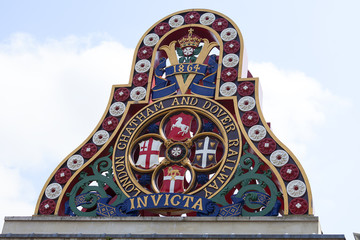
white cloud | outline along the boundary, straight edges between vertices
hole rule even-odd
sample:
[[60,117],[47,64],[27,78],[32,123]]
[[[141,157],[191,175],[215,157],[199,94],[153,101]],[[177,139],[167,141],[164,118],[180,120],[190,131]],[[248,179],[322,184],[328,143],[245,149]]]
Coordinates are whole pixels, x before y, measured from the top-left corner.
[[62,159],[84,141],[86,137],[90,134],[100,119],[107,105],[112,85],[128,83],[133,54],[133,49],[127,49],[107,36],[98,35],[80,38],[73,36],[60,40],[49,39],[43,43],[38,43],[31,35],[23,34],[16,34],[0,44],[0,89],[1,115],[0,121],[1,131],[0,148],[2,155],[0,165],[1,196],[0,205],[4,207],[0,213],[1,222],[5,215],[32,215],[34,210],[38,195],[46,180]]
[[[4,225],[3,224],[4,216],[20,216],[29,215],[33,214],[34,208],[34,202],[37,196],[36,195],[33,184],[29,181],[24,179],[20,174],[19,170],[5,167],[0,164],[0,179],[2,183],[1,186],[1,193],[0,204],[1,208],[0,217],[0,226]],[[25,198],[29,200],[25,200]]]
[[307,151],[307,146],[312,143],[318,138],[319,130],[316,129],[324,124],[329,116],[329,112],[337,108],[342,108],[349,105],[348,101],[334,94],[320,84],[317,80],[310,77],[299,71],[287,71],[281,70],[271,63],[256,63],[250,62],[249,68],[254,77],[259,77],[263,95],[262,108],[263,113],[266,120],[271,123],[271,126],[274,133],[283,143],[300,156],[305,158]]
[[[360,166],[358,159],[353,154],[354,149],[358,149],[358,142],[359,128],[354,127],[357,123],[359,116],[353,108],[354,104],[348,96],[341,96],[347,93],[332,93],[316,79],[312,78],[301,72],[295,71],[282,70],[270,63],[252,63],[248,66],[254,77],[259,77],[263,92],[263,104],[262,108],[265,119],[270,122],[274,133],[298,158],[308,177],[312,191],[315,216],[320,216],[320,223],[325,234],[346,234],[348,238],[352,238],[352,232],[357,231],[358,225],[357,217],[360,213],[359,209],[345,202],[360,197],[359,191],[354,191],[354,186],[359,182],[357,170]],[[339,224],[339,219],[343,219],[343,223]],[[349,194],[349,198],[343,195]]]
[[[4,117],[0,120],[2,126],[7,126],[2,129],[2,146],[7,154],[1,161],[11,166],[16,165],[20,167],[27,168],[50,160],[44,158],[43,153],[47,151],[55,153],[62,156],[80,144],[93,129],[102,115],[107,103],[112,84],[128,83],[133,50],[124,48],[121,44],[108,40],[95,44],[91,44],[92,37],[85,39],[79,39],[75,37],[70,37],[60,41],[50,40],[42,44],[38,43],[28,35],[19,34],[11,38],[10,43],[0,45],[0,65],[2,69],[0,73],[0,100],[3,104],[2,109]],[[16,154],[20,159],[21,165],[13,161],[14,151],[20,149]],[[58,139],[66,132],[70,136],[66,139]]]

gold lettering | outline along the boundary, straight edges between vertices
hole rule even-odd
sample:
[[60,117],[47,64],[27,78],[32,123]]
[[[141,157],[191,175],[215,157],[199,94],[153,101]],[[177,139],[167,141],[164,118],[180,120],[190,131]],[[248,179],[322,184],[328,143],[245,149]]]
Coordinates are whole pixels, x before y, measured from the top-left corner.
[[[143,207],[147,207],[147,202],[148,196],[141,196],[143,197],[138,197],[137,200],[138,200],[137,203],[137,208],[141,208],[142,207],[141,205],[142,203]],[[141,199],[143,198],[144,200]]]
[[230,167],[226,165],[224,165],[224,168],[220,171],[225,172],[225,169],[229,169],[231,172],[234,167]]
[[236,160],[227,159],[226,162],[234,163],[235,165]]
[[215,105],[214,105],[210,108],[210,112],[214,114],[219,110],[219,106]]
[[134,196],[135,198],[141,191],[140,190],[136,188],[137,189],[132,190],[134,191],[138,191],[137,192]]
[[119,141],[128,142],[128,139],[126,138],[130,138],[130,136],[124,135],[122,134],[119,139]]
[[[130,184],[132,184],[130,180],[129,182],[129,177],[126,177],[122,179],[121,178],[120,182],[122,185],[122,187],[125,187],[129,185]],[[124,182],[126,183],[123,183]]]
[[225,126],[226,131],[227,133],[233,130],[235,130],[235,126],[234,123],[230,123],[232,124]]
[[165,194],[166,199],[165,200],[164,206],[168,206],[168,202],[170,195],[171,194]]
[[202,107],[204,109],[208,109],[211,105],[212,104],[208,101],[206,101]]
[[147,108],[147,114],[148,116],[154,113],[154,111],[149,108]]
[[121,185],[126,192],[132,192],[134,189],[135,188],[131,181],[130,182],[129,177],[125,177],[120,180]]
[[158,111],[158,109],[163,109],[164,108],[163,103],[164,102],[159,102],[158,104],[160,105],[156,105],[156,102],[154,105],[155,111]]
[[132,122],[129,123],[130,126],[132,126],[132,124],[136,126],[135,127],[139,125],[135,122],[138,120],[134,119],[130,121]]
[[133,184],[129,184],[131,185],[127,185],[125,189],[126,192],[132,192],[134,189],[135,188]]
[[228,176],[228,175],[221,173],[217,176],[217,178],[222,184],[223,184]]
[[121,141],[117,146],[118,149],[120,150],[124,150],[125,149],[127,145],[125,143],[121,143]]
[[[157,206],[158,205],[160,200],[163,195],[161,194],[157,195],[151,195],[152,200],[154,204],[154,206]],[[157,200],[155,200],[155,197],[158,196]]]
[[141,122],[145,119],[146,119],[146,117],[141,111],[137,116],[136,114],[136,118]]
[[126,132],[127,131],[130,136],[135,129],[133,128],[126,128]]
[[212,194],[212,193],[207,190],[207,188],[204,188],[205,194],[205,196],[206,198]]
[[229,141],[229,147],[236,146],[240,145],[239,144],[239,139],[233,139]]
[[122,156],[114,158],[116,159],[115,164],[120,164],[120,163],[124,164],[122,161],[124,160],[124,156]]
[[191,98],[190,105],[191,105],[195,106],[198,102],[198,99],[196,98]]
[[202,205],[202,200],[203,199],[199,198],[192,207],[193,209],[197,209],[195,208],[198,207],[198,210],[202,211],[203,210]]
[[185,205],[184,203],[184,207],[189,207],[189,199],[190,201],[190,198],[192,203],[194,198],[195,197],[189,196],[184,195],[183,200],[186,200]]
[[[118,164],[120,165],[116,165],[115,169],[117,170],[115,171],[122,172],[125,168],[126,167],[122,164]],[[126,173],[125,171],[124,173]]]
[[232,120],[231,119],[227,114],[227,116],[220,120],[223,125],[225,125]]
[[213,181],[212,183],[208,185],[208,186],[213,188],[217,190],[218,188],[216,181]]
[[134,199],[132,198],[130,199],[131,205],[130,210],[134,209],[135,208],[134,203]]
[[[127,172],[121,170],[119,170],[123,172],[118,173],[117,177],[118,175],[118,179],[120,179],[127,176]],[[124,169],[124,168],[123,167],[123,169]]]
[[199,64],[197,64],[194,66],[194,70],[199,71],[200,69]]
[[229,152],[227,156],[228,158],[238,154],[238,152],[233,150],[230,148],[229,147]]
[[178,200],[175,204],[174,200],[177,196],[180,200],[181,198],[181,196],[179,195],[174,195],[171,199],[170,201],[173,207],[174,206],[178,206],[180,203]]
[[176,98],[175,97],[171,105],[171,106],[178,105],[179,105],[178,99]]
[[189,102],[190,98],[188,97],[183,97],[181,101],[181,104],[184,105],[189,105]]
[[219,111],[216,116],[218,117],[216,118],[219,118],[227,113],[222,109],[220,107]]
[[193,65],[189,64],[187,66],[187,70],[186,68],[187,72],[191,72],[192,70],[192,66]]

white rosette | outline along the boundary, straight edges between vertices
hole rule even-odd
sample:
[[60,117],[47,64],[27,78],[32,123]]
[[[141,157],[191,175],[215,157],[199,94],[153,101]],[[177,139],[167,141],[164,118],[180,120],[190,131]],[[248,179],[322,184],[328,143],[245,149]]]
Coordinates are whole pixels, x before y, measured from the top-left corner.
[[206,26],[210,25],[214,22],[216,18],[214,14],[212,13],[206,13],[202,14],[200,18],[200,22],[202,25],[206,25]]
[[139,73],[144,73],[148,71],[150,69],[151,65],[150,61],[145,59],[141,60],[139,60],[135,65],[135,70]]
[[221,37],[223,41],[230,41],[235,39],[237,35],[237,31],[233,28],[228,28],[224,29],[221,33]]
[[239,57],[235,54],[228,54],[224,56],[223,61],[223,65],[226,67],[235,67],[239,62]]
[[220,88],[220,93],[224,96],[232,96],[236,93],[237,89],[237,87],[235,83],[229,82],[225,82],[227,83],[222,84]]
[[134,101],[139,101],[145,98],[146,94],[146,89],[143,87],[135,87],[130,93],[130,98]]
[[181,148],[179,147],[175,147],[171,150],[171,154],[176,157],[180,155],[182,152]]
[[245,96],[245,97],[240,98],[238,102],[238,108],[242,111],[244,112],[252,110],[256,105],[255,99],[254,98],[249,96]]
[[287,192],[290,196],[294,198],[301,197],[305,194],[306,190],[306,186],[304,182],[300,180],[294,180],[290,182],[289,183],[287,186]]
[[45,196],[50,199],[55,199],[59,197],[62,191],[62,188],[60,184],[58,183],[53,183],[49,185],[48,186],[45,191]]
[[110,136],[108,132],[104,130],[100,130],[98,131],[94,134],[92,139],[94,143],[98,146],[100,146],[106,143],[106,142],[109,138]]
[[176,16],[172,16],[169,20],[169,25],[173,28],[179,27],[179,26],[183,25],[184,21],[184,18],[180,15],[174,15]]
[[302,207],[303,206],[299,203],[298,202],[295,206],[297,207],[295,208],[299,208],[298,209]]
[[158,41],[159,41],[159,37],[158,35],[154,33],[151,33],[146,36],[145,37],[143,41],[144,45],[151,47],[155,46]]
[[76,154],[72,156],[68,159],[67,163],[67,167],[71,170],[75,171],[79,169],[83,164],[84,163],[84,159],[81,155],[77,154]]
[[262,140],[266,135],[266,130],[263,126],[259,125],[254,125],[249,129],[248,134],[251,140],[256,142]]
[[126,106],[123,102],[117,102],[113,103],[110,107],[109,112],[112,116],[117,117],[121,116],[124,113]]
[[288,161],[289,160],[289,156],[288,153],[283,150],[275,150],[270,156],[270,160],[273,165],[277,167],[281,167],[285,165]]

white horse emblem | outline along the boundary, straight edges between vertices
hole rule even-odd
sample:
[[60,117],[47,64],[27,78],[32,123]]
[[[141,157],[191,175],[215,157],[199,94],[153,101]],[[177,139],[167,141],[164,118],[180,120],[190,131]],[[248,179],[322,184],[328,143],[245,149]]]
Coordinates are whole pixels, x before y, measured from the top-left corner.
[[174,127],[182,129],[176,134],[181,134],[183,137],[185,133],[186,134],[187,134],[189,130],[189,126],[186,125],[182,123],[183,118],[182,117],[178,117],[176,120],[176,123],[172,125],[170,130],[172,130]]

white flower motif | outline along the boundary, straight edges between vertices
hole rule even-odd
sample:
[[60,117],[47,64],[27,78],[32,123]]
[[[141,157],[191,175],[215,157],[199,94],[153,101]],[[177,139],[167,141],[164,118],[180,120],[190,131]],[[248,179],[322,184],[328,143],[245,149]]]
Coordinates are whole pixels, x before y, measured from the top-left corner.
[[51,199],[55,199],[59,197],[62,191],[62,188],[60,184],[56,183],[53,183],[49,185],[48,186],[45,191],[45,194],[47,198]]
[[176,16],[172,16],[169,20],[169,25],[173,28],[179,27],[179,26],[183,25],[184,21],[184,18],[180,15],[174,15]]
[[230,41],[235,39],[237,35],[237,31],[233,28],[227,28],[225,29],[221,32],[221,36],[222,40],[226,41]]
[[171,150],[171,154],[176,157],[180,155],[182,151],[180,147],[175,147]]
[[306,190],[306,186],[304,182],[300,180],[292,180],[287,186],[287,191],[290,196],[294,198],[301,197],[305,194]]
[[114,103],[110,106],[109,112],[112,116],[117,117],[121,116],[124,113],[126,105],[122,102],[116,102]]
[[239,62],[239,57],[235,54],[228,54],[224,56],[223,61],[223,65],[226,67],[235,67]]
[[183,53],[185,56],[189,56],[193,54],[194,50],[192,47],[187,47],[183,49]]
[[249,96],[244,96],[246,97],[242,97],[238,102],[238,106],[240,110],[244,112],[252,110],[256,105],[255,99],[254,98]]
[[200,23],[204,25],[208,25],[207,26],[212,24],[215,20],[216,17],[215,16],[213,13],[205,13],[201,15],[200,19]]
[[136,87],[133,89],[132,90],[130,94],[130,98],[134,101],[139,101],[145,98],[146,94],[146,89],[143,87]]
[[143,41],[144,45],[151,47],[155,46],[158,41],[159,41],[159,37],[158,35],[154,33],[151,33],[149,34],[145,37]]
[[84,159],[81,155],[77,154],[76,154],[72,156],[68,159],[67,163],[67,167],[71,170],[75,171],[80,168],[83,164],[84,163]]
[[98,131],[94,134],[92,139],[93,141],[96,145],[100,146],[106,143],[106,142],[109,138],[110,136],[108,132],[104,130],[100,130]]
[[138,73],[142,73],[146,72],[150,69],[151,65],[150,61],[145,59],[141,60],[139,60],[135,65],[135,69]]
[[220,93],[224,96],[231,96],[235,94],[237,90],[236,84],[231,82],[227,82],[223,84],[222,85],[220,88]]
[[265,139],[266,133],[267,133],[265,128],[263,126],[259,125],[255,125],[249,129],[248,134],[251,140],[256,142],[262,140],[264,137]]
[[273,165],[277,167],[281,167],[285,165],[288,161],[289,159],[289,155],[283,150],[275,150],[270,156],[270,160]]

